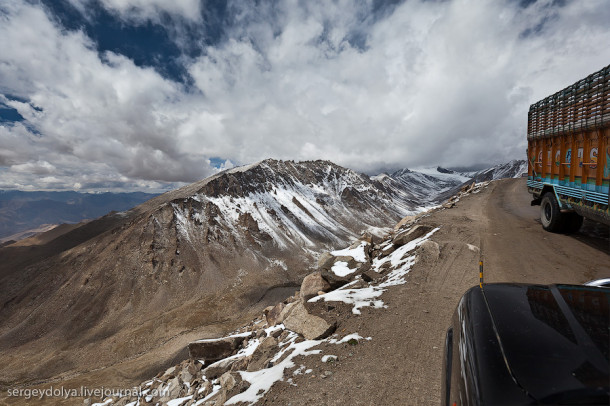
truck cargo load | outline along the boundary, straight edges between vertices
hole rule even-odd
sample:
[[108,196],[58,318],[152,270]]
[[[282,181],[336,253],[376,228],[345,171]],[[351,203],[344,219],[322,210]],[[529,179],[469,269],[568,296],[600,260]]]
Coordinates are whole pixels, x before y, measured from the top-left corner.
[[527,184],[528,190],[534,197],[531,205],[541,205],[540,213],[542,225],[547,231],[558,231],[573,232],[579,229],[585,217],[610,225],[609,199],[610,171],[610,65],[572,85],[530,106],[528,117],[528,179]]

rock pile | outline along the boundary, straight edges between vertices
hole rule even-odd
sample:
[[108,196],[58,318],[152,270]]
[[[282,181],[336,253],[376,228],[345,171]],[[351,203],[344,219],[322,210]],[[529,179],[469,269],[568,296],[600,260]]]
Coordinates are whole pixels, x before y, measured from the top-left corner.
[[[371,283],[379,283],[392,268],[391,261],[386,261],[382,267],[373,268],[374,261],[387,257],[407,244],[429,233],[434,227],[416,224],[423,216],[411,216],[404,219],[383,242],[366,233],[347,249],[321,254],[318,263],[318,270],[306,276],[303,280],[299,291],[282,302],[264,309],[263,315],[238,331],[226,337],[200,340],[190,343],[188,347],[190,358],[158,375],[153,379],[142,384],[142,393],[138,396],[109,400],[107,404],[136,406],[149,404],[194,405],[223,405],[233,397],[247,391],[253,384],[243,378],[249,373],[263,372],[281,364],[290,356],[290,346],[295,346],[308,340],[322,340],[334,333],[340,321],[328,311],[320,311],[320,307],[308,300],[312,298],[336,290],[349,283],[349,289],[367,286]],[[438,244],[428,241],[417,248],[424,258],[439,255]],[[320,342],[312,342],[314,347]]]
[[466,184],[460,188],[460,192],[456,194],[451,197],[444,203],[442,205],[443,208],[448,209],[454,207],[460,198],[468,194],[474,193],[478,193],[481,189],[489,185],[489,181],[485,182],[477,183],[474,182]]

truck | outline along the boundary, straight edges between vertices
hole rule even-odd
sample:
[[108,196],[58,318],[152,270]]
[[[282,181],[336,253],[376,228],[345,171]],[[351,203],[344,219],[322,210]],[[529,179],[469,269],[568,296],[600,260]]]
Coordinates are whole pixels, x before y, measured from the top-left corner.
[[528,171],[527,187],[533,198],[531,205],[540,205],[540,218],[543,228],[548,231],[569,233],[578,231],[586,218],[610,225],[609,203],[610,169],[610,65],[530,106],[528,114],[527,141]]

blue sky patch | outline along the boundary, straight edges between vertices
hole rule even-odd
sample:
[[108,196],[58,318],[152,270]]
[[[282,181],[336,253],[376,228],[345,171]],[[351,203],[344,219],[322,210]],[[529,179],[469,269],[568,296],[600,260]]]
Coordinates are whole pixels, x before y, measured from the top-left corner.
[[132,60],[138,67],[151,67],[165,77],[182,84],[190,84],[191,80],[184,66],[183,58],[191,59],[201,55],[207,46],[216,45],[223,37],[225,28],[229,22],[226,1],[206,1],[202,13],[202,24],[189,22],[178,16],[172,16],[165,12],[159,14],[159,21],[125,21],[119,16],[106,9],[97,1],[92,1],[87,4],[87,17],[65,0],[42,0],[48,11],[62,27],[71,31],[82,30],[97,44],[97,50],[100,55],[108,51],[123,55]]
[[210,165],[215,168],[222,168],[226,161],[227,160],[219,157],[211,157],[210,159],[209,157]]
[[24,117],[15,109],[6,105],[0,104],[0,123],[6,123],[6,122],[10,123],[22,121],[24,120]]

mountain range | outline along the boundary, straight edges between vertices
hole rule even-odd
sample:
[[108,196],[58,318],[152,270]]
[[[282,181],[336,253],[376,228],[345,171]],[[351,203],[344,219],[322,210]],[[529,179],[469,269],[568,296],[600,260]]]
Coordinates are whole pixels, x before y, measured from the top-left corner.
[[[404,216],[418,213],[422,207],[437,204],[477,176],[520,177],[523,165],[515,163],[471,176],[440,168],[417,171],[406,170],[370,177],[326,161],[301,162],[266,160],[254,164],[225,171],[206,179],[153,198],[127,211],[111,213],[87,223],[49,232],[0,248],[0,351],[4,354],[0,374],[0,382],[7,384],[37,382],[59,376],[71,376],[113,368],[130,372],[128,378],[136,382],[181,354],[188,339],[210,335],[230,328],[258,313],[266,306],[294,293],[302,278],[312,270],[320,253],[340,247],[363,233],[380,236]],[[36,364],[29,362],[35,356]]]
[[127,210],[150,199],[157,195],[139,192],[127,193],[80,193],[72,191],[54,192],[39,191],[31,192],[12,190],[0,190],[0,242],[10,240],[16,240],[30,236],[37,232],[42,225],[56,225],[66,223],[76,223],[97,218],[111,211],[120,211]]

